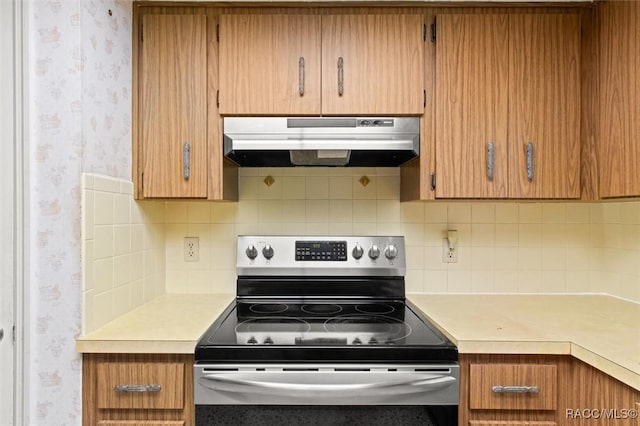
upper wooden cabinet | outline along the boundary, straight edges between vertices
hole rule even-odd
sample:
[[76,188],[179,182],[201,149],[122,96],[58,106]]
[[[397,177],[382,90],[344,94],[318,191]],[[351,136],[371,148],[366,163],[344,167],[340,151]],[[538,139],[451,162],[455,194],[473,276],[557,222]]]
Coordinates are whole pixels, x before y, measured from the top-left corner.
[[227,115],[416,115],[423,114],[424,30],[424,19],[422,15],[224,15],[220,17],[220,114]]
[[424,110],[424,17],[420,15],[331,15],[322,17],[322,113],[329,115],[335,114],[388,115],[422,115]]
[[597,55],[599,59],[597,77],[599,88],[599,119],[597,135],[599,150],[599,169],[600,197],[619,197],[640,196],[640,97],[640,1],[606,1],[596,7],[598,51]]
[[140,46],[139,101],[140,118],[139,122],[140,134],[139,149],[143,197],[207,197],[207,30],[206,15],[143,15],[142,20],[142,41]]
[[219,24],[220,44],[220,114],[263,114],[316,115],[320,114],[320,17],[311,15],[221,15]]
[[451,14],[437,16],[436,65],[436,103],[435,140],[437,180],[436,198],[545,198],[549,199],[578,198],[580,194],[580,65],[579,24],[577,15],[559,14],[466,15]]
[[139,2],[134,5],[134,32],[137,36],[133,48],[133,177],[135,198],[206,198],[212,200],[237,200],[237,166],[224,159],[222,153],[222,121],[216,105],[216,95],[218,84],[218,45],[216,37],[217,17],[204,8],[184,7],[147,7]]

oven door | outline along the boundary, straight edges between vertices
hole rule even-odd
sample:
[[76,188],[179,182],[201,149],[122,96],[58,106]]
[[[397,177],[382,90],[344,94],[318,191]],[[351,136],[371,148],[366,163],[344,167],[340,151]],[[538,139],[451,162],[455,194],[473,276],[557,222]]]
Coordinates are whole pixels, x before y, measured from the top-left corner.
[[280,405],[457,405],[459,397],[459,365],[330,365],[318,364],[262,365],[196,364],[194,373],[195,405],[226,404]]

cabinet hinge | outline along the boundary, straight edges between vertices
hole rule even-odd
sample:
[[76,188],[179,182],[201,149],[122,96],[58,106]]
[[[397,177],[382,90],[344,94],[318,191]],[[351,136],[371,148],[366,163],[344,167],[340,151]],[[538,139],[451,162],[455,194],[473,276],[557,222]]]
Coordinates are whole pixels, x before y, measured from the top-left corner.
[[426,90],[423,90],[423,107],[427,108],[426,107]]
[[217,90],[216,93],[216,107],[219,108],[219,90]]
[[431,180],[430,184],[431,190],[435,190],[436,188],[436,175],[437,174],[433,173],[431,175]]
[[142,173],[141,176],[141,189],[144,189],[144,173]]
[[431,42],[434,43],[436,42],[436,22],[434,19],[434,21],[431,25]]
[[220,40],[220,34],[219,30],[220,26],[219,24],[216,24],[216,41],[219,42]]
[[16,334],[16,326],[15,323],[12,327],[12,343],[15,345],[17,337]]
[[423,40],[426,41],[427,33],[427,25],[425,22],[423,25]]
[[144,24],[140,23],[140,42],[143,42],[144,37],[143,36],[143,25]]

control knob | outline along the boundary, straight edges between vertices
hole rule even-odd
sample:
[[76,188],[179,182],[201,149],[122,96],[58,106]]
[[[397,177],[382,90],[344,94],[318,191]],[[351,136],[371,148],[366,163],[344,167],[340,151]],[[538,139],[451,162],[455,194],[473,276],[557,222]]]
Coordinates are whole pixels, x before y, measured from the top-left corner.
[[252,244],[248,246],[245,252],[246,252],[247,257],[252,260],[253,260],[257,257],[258,253],[256,247]]
[[364,252],[363,248],[360,246],[361,245],[356,243],[356,244],[352,251],[352,255],[355,259],[359,259],[363,256]]
[[368,256],[373,260],[377,259],[380,255],[380,250],[378,246],[374,244],[375,245],[372,245],[368,252]]
[[263,255],[266,259],[271,259],[274,255],[274,251],[270,244],[266,244],[263,249],[262,251]]
[[390,260],[391,260],[397,257],[398,253],[398,250],[396,246],[392,244],[390,245],[388,245],[385,250],[385,257]]

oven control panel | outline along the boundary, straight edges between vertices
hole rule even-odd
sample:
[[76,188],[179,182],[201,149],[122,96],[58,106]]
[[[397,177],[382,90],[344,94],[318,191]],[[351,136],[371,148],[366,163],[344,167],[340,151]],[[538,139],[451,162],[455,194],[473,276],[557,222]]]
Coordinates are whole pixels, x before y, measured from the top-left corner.
[[359,276],[404,276],[406,270],[404,237],[399,236],[268,236],[238,236],[236,271],[238,275],[247,276],[263,275],[268,276]]
[[295,261],[347,261],[347,245],[346,241],[295,241]]

